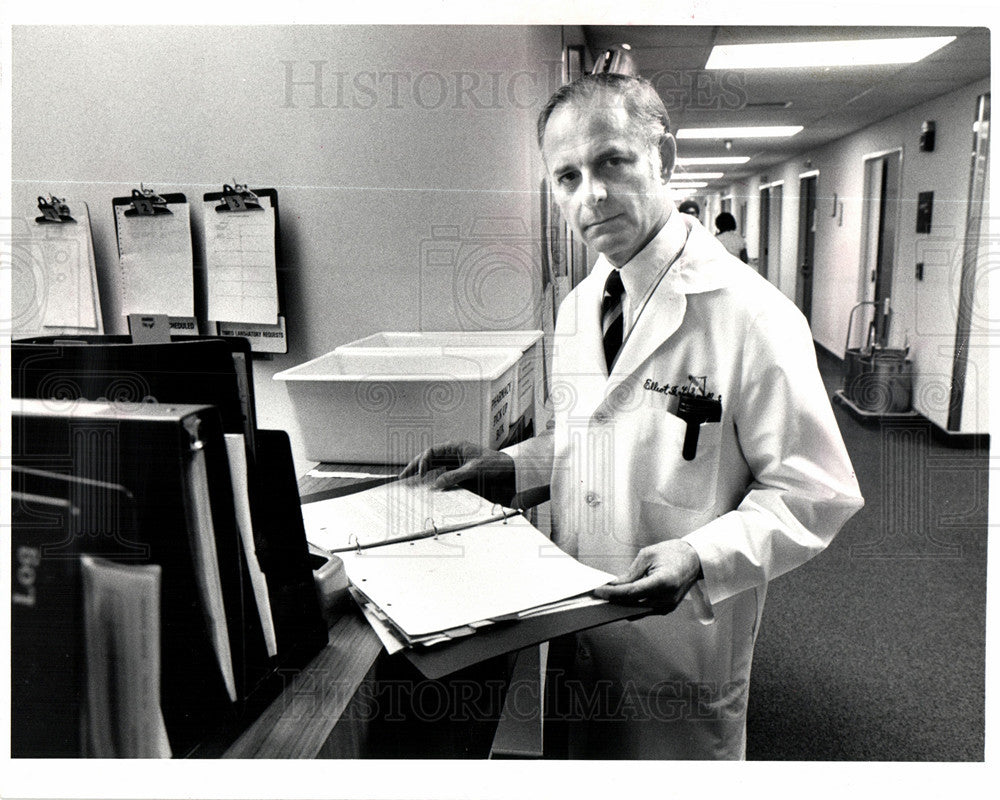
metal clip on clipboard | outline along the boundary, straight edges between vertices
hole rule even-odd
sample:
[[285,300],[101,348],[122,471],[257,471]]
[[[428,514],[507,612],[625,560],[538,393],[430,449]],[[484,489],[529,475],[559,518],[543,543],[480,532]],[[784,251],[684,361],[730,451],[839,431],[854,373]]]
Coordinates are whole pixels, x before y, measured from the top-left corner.
[[35,222],[42,224],[76,223],[64,198],[58,198],[51,194],[47,198],[40,196],[37,199],[38,208],[42,212],[42,216],[35,218]]
[[234,180],[234,185],[224,184],[221,198],[223,202],[214,208],[219,213],[253,211],[262,211],[258,196],[244,184],[239,184]]
[[140,184],[140,189],[132,189],[131,196],[131,207],[123,212],[126,217],[140,216],[153,216],[173,213],[167,206],[168,201],[152,190],[147,188]]

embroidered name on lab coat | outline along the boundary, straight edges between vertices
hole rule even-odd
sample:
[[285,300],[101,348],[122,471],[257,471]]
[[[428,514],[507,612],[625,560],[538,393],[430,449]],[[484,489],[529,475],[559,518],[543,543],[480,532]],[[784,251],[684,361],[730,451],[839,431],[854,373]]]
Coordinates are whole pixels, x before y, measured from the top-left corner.
[[667,383],[662,385],[656,381],[648,378],[644,381],[643,388],[649,391],[680,397],[675,415],[686,423],[686,431],[682,449],[683,460],[692,461],[696,457],[700,426],[706,423],[717,423],[721,421],[722,413],[721,395],[715,398],[714,392],[706,392],[707,376],[689,376],[685,385]]

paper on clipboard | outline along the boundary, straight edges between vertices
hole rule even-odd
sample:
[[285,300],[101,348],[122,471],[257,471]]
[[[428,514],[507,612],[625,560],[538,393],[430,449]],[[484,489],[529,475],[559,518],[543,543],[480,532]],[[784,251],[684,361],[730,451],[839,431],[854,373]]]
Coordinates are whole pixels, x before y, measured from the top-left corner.
[[16,258],[12,275],[11,315],[15,334],[84,332],[89,333],[103,333],[103,323],[98,295],[96,267],[88,208],[83,201],[62,201],[73,213],[69,222],[39,222],[36,215],[25,217],[23,228],[19,229],[15,240],[22,252]]
[[115,203],[115,208],[120,267],[122,278],[122,314],[165,314],[172,317],[194,317],[193,261],[189,204],[185,201],[168,201],[165,207],[170,213],[151,215],[128,215],[128,206]]
[[278,293],[275,252],[275,211],[268,196],[262,196],[260,210],[223,213],[216,212],[217,200],[203,201],[206,253],[208,319],[275,325],[278,321]]

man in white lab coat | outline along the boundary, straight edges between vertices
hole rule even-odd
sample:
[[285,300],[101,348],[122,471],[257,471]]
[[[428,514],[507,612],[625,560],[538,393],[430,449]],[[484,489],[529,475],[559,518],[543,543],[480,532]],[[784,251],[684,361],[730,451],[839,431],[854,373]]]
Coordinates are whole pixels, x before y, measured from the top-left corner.
[[[444,487],[484,474],[501,484],[514,476],[518,490],[551,484],[554,542],[583,562],[620,576],[597,593],[611,601],[652,604],[660,613],[631,622],[616,623],[578,635],[567,706],[557,710],[570,724],[570,756],[605,758],[743,758],[749,672],[768,581],[818,554],[863,501],[817,368],[811,335],[803,316],[778,290],[729,253],[694,219],[675,210],[667,186],[677,152],[664,106],[648,82],[615,74],[584,77],[555,94],[539,118],[539,142],[558,207],[581,237],[601,254],[592,272],[562,303],[555,326],[552,372],[555,429],[498,454],[465,443],[434,447],[406,469],[423,472],[450,461],[451,468],[436,479]],[[611,274],[617,271],[625,292],[620,304]]]

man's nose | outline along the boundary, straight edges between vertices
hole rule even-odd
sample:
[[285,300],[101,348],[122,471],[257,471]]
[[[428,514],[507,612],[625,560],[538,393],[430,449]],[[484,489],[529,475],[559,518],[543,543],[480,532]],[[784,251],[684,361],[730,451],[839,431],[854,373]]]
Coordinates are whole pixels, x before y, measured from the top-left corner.
[[582,179],[582,184],[580,188],[582,193],[583,201],[586,205],[591,205],[602,201],[607,198],[607,190],[603,180],[596,176],[592,175],[584,175]]

